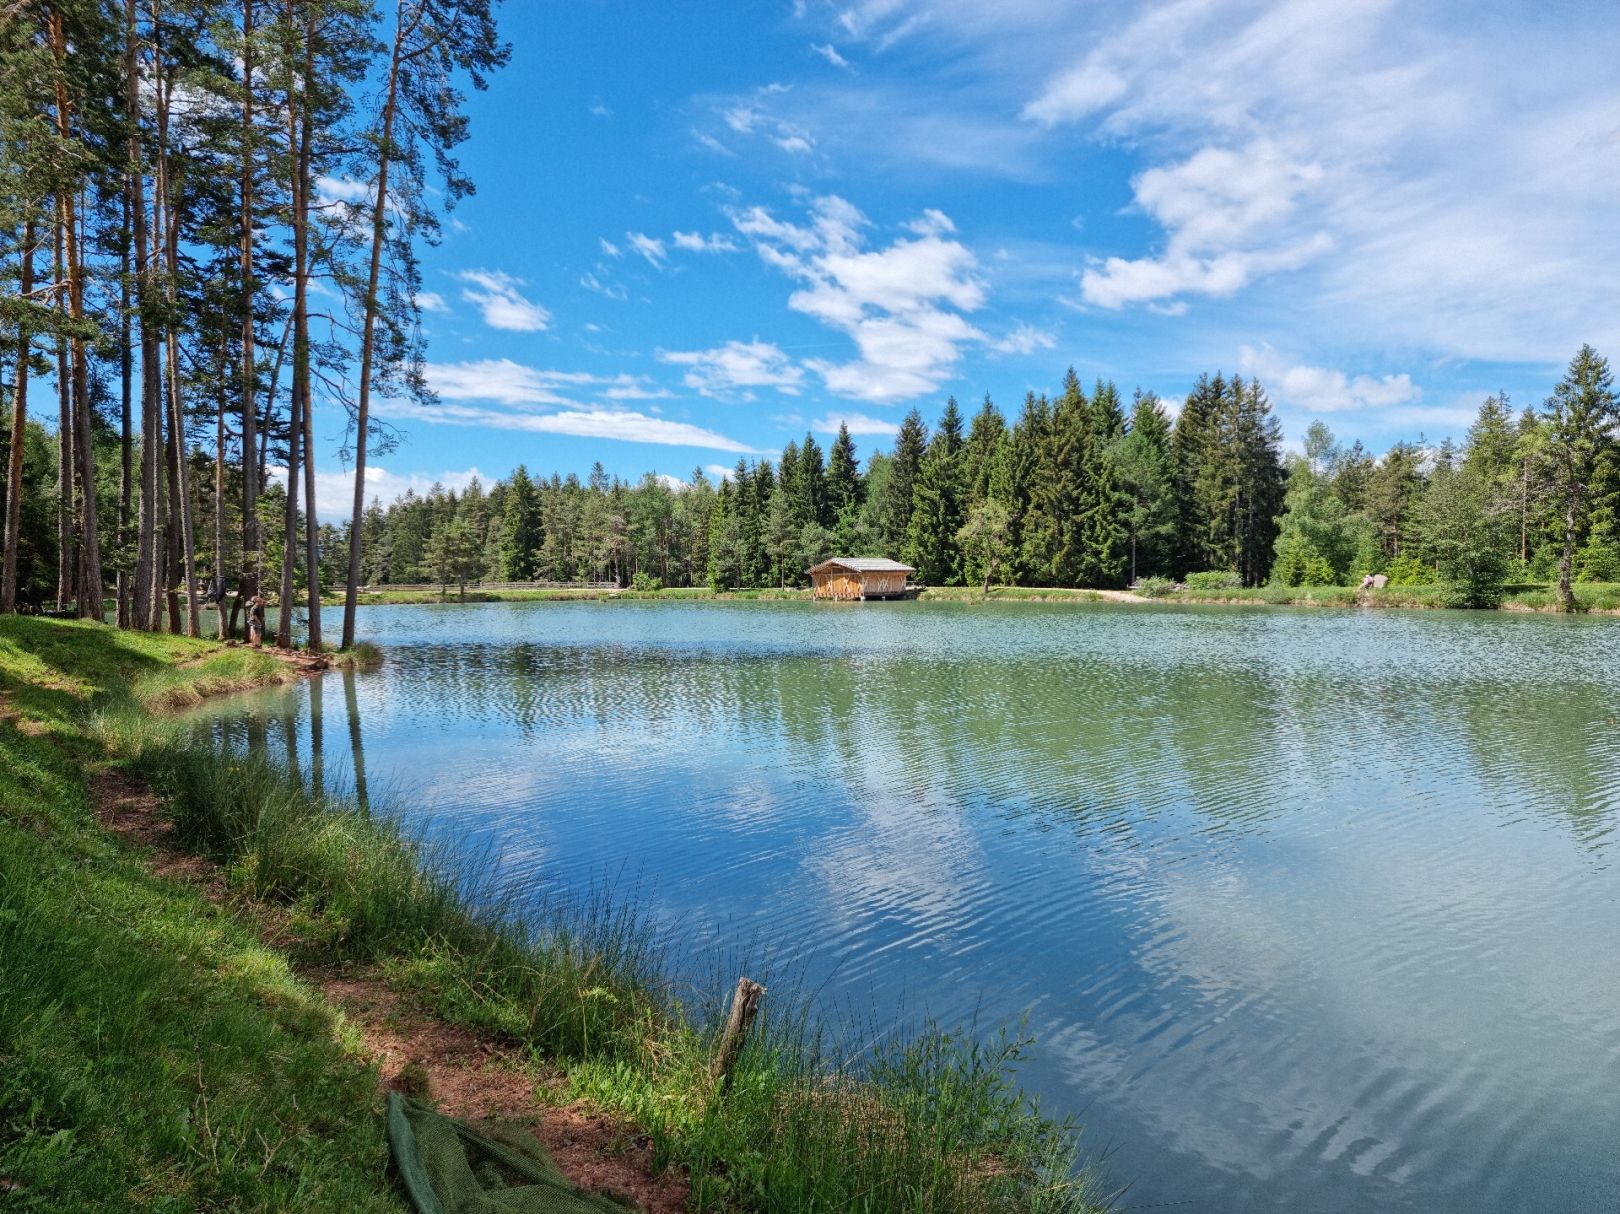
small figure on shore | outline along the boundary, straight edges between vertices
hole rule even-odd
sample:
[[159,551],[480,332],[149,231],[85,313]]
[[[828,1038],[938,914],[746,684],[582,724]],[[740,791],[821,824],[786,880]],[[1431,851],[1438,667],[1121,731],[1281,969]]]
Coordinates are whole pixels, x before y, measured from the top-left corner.
[[1381,574],[1376,575],[1368,574],[1364,578],[1361,584],[1361,589],[1383,589],[1388,583],[1388,576]]
[[255,595],[249,602],[248,634],[251,646],[256,649],[262,647],[266,621],[265,600],[260,595]]

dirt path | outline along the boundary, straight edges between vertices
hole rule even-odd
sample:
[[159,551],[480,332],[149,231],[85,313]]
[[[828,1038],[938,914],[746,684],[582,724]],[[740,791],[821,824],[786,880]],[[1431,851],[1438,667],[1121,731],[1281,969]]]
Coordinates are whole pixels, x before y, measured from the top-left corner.
[[[551,1093],[562,1086],[560,1076],[536,1078],[520,1061],[466,1030],[410,1008],[383,980],[364,967],[302,968],[298,976],[319,990],[359,1033],[378,1067],[381,1086],[429,1098],[444,1114],[472,1121],[496,1118],[520,1122],[533,1132],[563,1172],[576,1186],[629,1198],[650,1214],[677,1214],[685,1209],[690,1186],[676,1170],[654,1175],[651,1143],[634,1129],[579,1103],[558,1104]],[[147,866],[157,875],[192,883],[217,905],[226,903],[227,889],[223,873],[209,861],[172,848],[160,797],[119,771],[105,770],[93,774],[90,783],[91,802],[102,825],[128,842],[151,851]],[[274,918],[264,934],[276,946]]]

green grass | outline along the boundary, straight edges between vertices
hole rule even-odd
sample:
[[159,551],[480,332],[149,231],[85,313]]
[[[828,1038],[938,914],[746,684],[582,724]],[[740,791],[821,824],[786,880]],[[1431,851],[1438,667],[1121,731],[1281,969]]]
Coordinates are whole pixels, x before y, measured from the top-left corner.
[[[178,685],[150,667],[166,655],[196,656],[191,646],[172,637],[126,637],[99,626],[0,619],[0,680],[20,718],[0,722],[0,1066],[0,1176],[8,1181],[7,1210],[401,1210],[383,1179],[386,1154],[373,1072],[344,1039],[335,1014],[244,926],[186,886],[156,878],[93,820],[83,774],[90,743],[64,747],[67,707],[124,687],[166,700]],[[198,677],[241,677],[235,666]]]
[[[47,731],[36,737],[0,724],[6,763],[0,785],[0,965],[0,1174],[25,1186],[9,1196],[45,1208],[391,1209],[372,1075],[345,1045],[335,1014],[294,978],[289,962],[371,965],[414,1003],[567,1072],[570,1090],[648,1133],[660,1162],[689,1170],[697,1209],[732,1211],[1087,1211],[1102,1208],[1090,1173],[1075,1173],[1076,1128],[1042,1118],[1010,1078],[1022,1040],[931,1030],[897,1044],[836,1048],[791,999],[775,993],[724,1092],[708,1078],[719,1019],[693,1015],[674,998],[647,924],[610,896],[526,911],[480,875],[477,862],[423,845],[386,817],[365,816],[344,800],[311,793],[292,773],[261,758],[203,749],[150,705],[182,702],[185,681],[274,676],[264,655],[80,624],[0,620],[0,687]],[[115,758],[166,796],[179,842],[221,865],[243,924],[186,888],[153,878],[90,818],[80,771],[82,758]],[[284,952],[256,944],[250,922],[273,916]]]
[[907,1046],[867,1051],[852,1063],[833,1066],[803,1019],[782,1008],[744,1053],[729,1092],[719,1093],[707,1077],[717,1022],[693,1022],[662,980],[662,958],[640,918],[607,897],[518,916],[509,897],[451,867],[455,857],[423,848],[388,819],[362,816],[343,801],[319,797],[264,759],[195,751],[172,739],[155,739],[142,727],[116,744],[137,749],[136,766],[171,798],[180,839],[222,865],[245,895],[285,905],[296,956],[322,963],[343,960],[378,964],[395,984],[445,1018],[525,1048],[533,1059],[568,1067],[572,1092],[629,1119],[653,1138],[659,1162],[689,1169],[699,1210],[1083,1210],[1096,1208],[1093,1181],[1071,1179],[1076,1130],[1041,1118],[1009,1081],[1012,1046],[987,1047],[974,1038],[931,1031]]

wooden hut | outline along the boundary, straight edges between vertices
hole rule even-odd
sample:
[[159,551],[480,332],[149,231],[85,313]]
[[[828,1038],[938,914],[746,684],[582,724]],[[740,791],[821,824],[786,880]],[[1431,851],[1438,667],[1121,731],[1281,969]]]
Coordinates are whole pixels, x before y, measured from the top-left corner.
[[853,601],[900,598],[905,597],[909,575],[916,571],[912,567],[884,558],[832,558],[807,570],[813,581],[813,596],[818,599]]

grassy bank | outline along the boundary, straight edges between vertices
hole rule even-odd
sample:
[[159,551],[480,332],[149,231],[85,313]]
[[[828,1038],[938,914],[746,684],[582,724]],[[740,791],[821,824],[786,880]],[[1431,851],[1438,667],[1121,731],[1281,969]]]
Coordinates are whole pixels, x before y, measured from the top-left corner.
[[454,587],[446,595],[434,590],[378,590],[361,595],[359,605],[402,605],[504,602],[558,602],[636,600],[788,601],[810,598],[808,590],[767,588],[716,592],[706,587],[667,588],[655,591],[579,589],[530,589],[484,590],[470,586],[463,597]]
[[[91,1207],[153,1194],[179,1208],[393,1208],[383,1179],[380,1126],[370,1074],[336,1029],[335,1014],[291,976],[299,966],[345,963],[374,969],[414,1002],[540,1063],[564,1067],[570,1092],[616,1114],[650,1137],[659,1163],[689,1170],[695,1208],[724,1210],[1094,1210],[1094,1185],[1073,1179],[1074,1127],[1042,1119],[1013,1086],[1008,1070],[1023,1044],[931,1031],[883,1048],[839,1049],[773,998],[724,1091],[708,1077],[717,1023],[676,1002],[644,925],[607,901],[516,915],[513,902],[383,820],[311,791],[267,760],[201,750],[150,709],[175,700],[185,679],[251,675],[229,664],[273,658],[85,625],[0,620],[0,679],[19,718],[0,726],[8,761],[1,832],[0,960],[32,979],[0,999],[0,1171],[45,1208]],[[218,864],[240,911],[224,916],[186,887],[154,879],[94,822],[79,770],[83,761],[116,761],[163,796],[179,842]],[[271,914],[282,951],[267,952],[237,920]],[[166,1049],[137,1048],[154,1021]],[[84,855],[95,855],[97,881],[86,878]]]
[[[1417,586],[1391,586],[1363,591],[1356,587],[1326,586],[1291,587],[1268,585],[1258,587],[1207,591],[1175,590],[1153,600],[1161,602],[1241,605],[1254,604],[1309,606],[1438,609],[1449,606],[1455,597],[1443,583]],[[1499,610],[1532,611],[1553,612],[1557,610],[1556,587],[1548,585],[1507,586]],[[1620,610],[1620,583],[1578,583],[1573,587],[1578,613],[1613,613]]]
[[176,638],[120,633],[96,625],[0,618],[0,882],[0,1168],[6,1208],[50,1210],[335,1209],[382,1211],[404,1208],[379,1181],[386,1157],[372,1071],[339,1032],[335,1016],[249,928],[182,883],[158,879],[95,820],[85,772],[104,752],[84,722],[93,705],[120,702],[132,713],[187,701],[195,694],[285,677],[274,658]]

